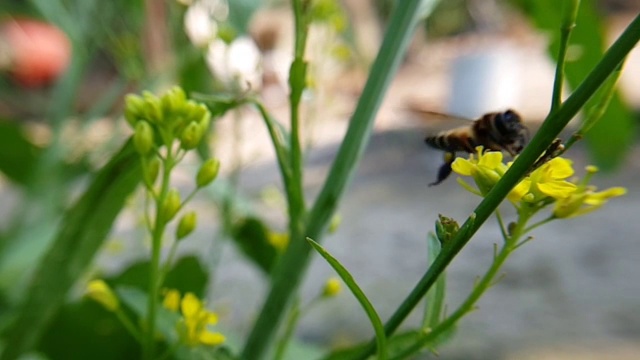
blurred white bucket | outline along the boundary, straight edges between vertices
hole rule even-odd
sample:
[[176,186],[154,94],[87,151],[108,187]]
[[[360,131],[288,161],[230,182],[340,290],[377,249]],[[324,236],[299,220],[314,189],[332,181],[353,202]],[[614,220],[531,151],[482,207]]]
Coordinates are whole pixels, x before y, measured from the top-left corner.
[[451,94],[447,110],[452,114],[471,118],[475,118],[487,112],[500,111],[510,108],[514,108],[518,105],[521,87],[517,57],[513,50],[505,46],[501,46],[497,48],[482,50],[460,56],[452,64]]

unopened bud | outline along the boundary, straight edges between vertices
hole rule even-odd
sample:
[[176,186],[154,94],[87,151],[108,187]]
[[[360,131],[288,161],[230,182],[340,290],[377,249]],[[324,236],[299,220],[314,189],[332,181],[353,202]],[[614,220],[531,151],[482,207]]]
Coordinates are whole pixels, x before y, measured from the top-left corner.
[[161,97],[161,101],[165,115],[170,116],[175,116],[181,109],[183,107],[186,100],[186,95],[182,89],[178,86],[174,86]]
[[157,124],[163,123],[163,118],[162,105],[161,100],[156,96],[149,92],[146,91],[142,93],[145,103],[145,118],[151,122]]
[[328,229],[328,233],[331,234],[335,233],[339,227],[342,221],[342,218],[340,214],[334,214],[334,215],[331,219]]
[[107,283],[102,280],[91,280],[87,286],[85,296],[99,303],[103,306],[110,311],[114,311],[118,309],[119,305],[119,300],[108,285]]
[[324,287],[322,294],[323,297],[333,297],[337,295],[341,292],[342,288],[340,279],[336,278],[337,277],[332,277],[327,280]]
[[190,211],[183,215],[179,222],[176,232],[176,240],[180,240],[191,234],[195,228],[197,223],[197,215],[194,211]]
[[219,160],[211,158],[204,162],[197,174],[196,179],[196,184],[198,188],[204,187],[212,182],[217,176],[219,171],[220,165]]
[[199,143],[202,137],[203,133],[202,128],[196,122],[192,121],[187,126],[182,132],[180,139],[181,141],[181,147],[186,150],[194,149]]
[[175,189],[170,189],[162,205],[161,211],[162,217],[166,223],[169,221],[175,216],[181,205],[181,201],[179,192]]
[[443,245],[450,241],[457,233],[459,230],[459,224],[452,218],[447,217],[439,214],[439,218],[436,222],[435,226],[436,234],[437,238],[440,242]]
[[125,108],[124,113],[126,121],[133,127],[135,127],[137,121],[144,113],[145,103],[142,97],[134,94],[130,94],[125,97]]
[[142,120],[137,123],[135,127],[134,138],[133,137],[135,147],[138,152],[142,155],[146,155],[152,150],[154,143],[153,130],[148,122]]
[[160,159],[155,156],[148,161],[144,162],[143,170],[144,180],[146,185],[151,188],[155,182],[159,173],[160,167]]

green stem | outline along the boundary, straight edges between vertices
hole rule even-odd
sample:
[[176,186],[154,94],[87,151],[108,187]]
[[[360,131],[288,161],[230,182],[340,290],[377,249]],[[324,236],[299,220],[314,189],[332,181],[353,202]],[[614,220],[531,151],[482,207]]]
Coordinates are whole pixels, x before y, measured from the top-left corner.
[[[577,113],[617,67],[634,47],[640,39],[640,15],[638,15],[609,49],[598,64],[580,85],[558,110],[550,114],[529,144],[497,184],[475,209],[473,219],[469,218],[462,226],[456,236],[442,251],[387,323],[384,329],[389,337],[415,307],[452,260],[493,212],[512,189],[529,170],[532,165],[558,135],[567,124]],[[371,341],[360,358],[364,358],[375,351],[375,341]]]
[[310,212],[305,232],[300,221],[291,224],[301,228],[297,237],[292,231],[290,244],[282,258],[277,264],[272,276],[273,281],[265,302],[243,351],[242,358],[249,359],[261,359],[272,340],[288,303],[298,287],[309,263],[311,248],[304,240],[304,235],[319,241],[336,208],[348,181],[355,170],[358,161],[362,154],[372,128],[375,115],[381,103],[384,93],[391,81],[402,59],[420,15],[419,8],[423,1],[419,0],[407,0],[396,8],[383,42],[355,111],[343,142],[333,163],[328,177]]
[[156,310],[160,284],[160,267],[162,240],[166,225],[166,222],[163,216],[162,208],[169,191],[170,178],[170,174],[174,164],[170,148],[169,146],[166,159],[164,162],[161,189],[156,205],[156,214],[152,232],[152,252],[150,261],[148,305],[144,349],[144,359],[153,360],[155,356],[155,342]]
[[138,342],[142,343],[142,337],[140,333],[136,327],[122,310],[123,309],[119,308],[115,311],[116,316],[125,328]]
[[566,54],[570,36],[575,24],[580,3],[580,0],[567,0],[564,4],[564,11],[563,22],[561,28],[560,44],[556,68],[550,113],[554,111],[560,106],[561,102],[562,92],[564,80],[564,73]]
[[274,357],[274,360],[280,360],[284,359],[285,352],[291,339],[301,314],[300,304],[298,299],[291,308],[289,316],[282,337],[278,343]]

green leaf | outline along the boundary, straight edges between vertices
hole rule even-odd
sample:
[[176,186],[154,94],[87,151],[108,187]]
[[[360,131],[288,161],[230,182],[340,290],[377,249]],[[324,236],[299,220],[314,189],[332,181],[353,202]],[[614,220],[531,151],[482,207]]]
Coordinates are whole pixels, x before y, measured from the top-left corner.
[[232,231],[232,237],[235,242],[243,253],[256,265],[267,274],[270,272],[278,256],[277,250],[268,240],[269,229],[259,219],[250,217],[243,220],[235,226]]
[[80,302],[65,305],[59,312],[45,332],[37,349],[46,354],[51,359],[80,360],[90,359],[96,360],[132,359],[141,357],[139,344],[125,329],[114,314],[108,311],[98,304],[90,300],[84,300]]
[[365,312],[369,318],[376,334],[376,341],[378,358],[383,360],[387,358],[386,337],[383,324],[375,309],[346,268],[336,259],[324,249],[321,245],[309,238],[306,239],[311,245],[334,269],[345,283],[362,306]]
[[[425,314],[423,324],[423,328],[428,329],[433,329],[440,323],[444,315],[444,311],[446,288],[446,272],[442,272],[439,276],[433,288],[428,291],[426,297],[426,303]],[[434,262],[441,250],[441,246],[440,242],[433,233],[430,233],[428,237],[428,260],[430,265]]]
[[41,150],[33,144],[25,137],[21,128],[18,123],[14,122],[0,120],[0,171],[13,181],[23,185],[27,182],[37,163]]
[[[179,259],[166,276],[163,287],[179,290],[183,294],[190,291],[200,298],[204,296],[208,279],[208,274],[197,257],[193,256],[187,256]],[[142,261],[132,265],[120,274],[106,280],[115,287],[122,286],[134,287],[144,291],[148,290],[149,283],[149,261]]]
[[12,359],[33,348],[44,330],[63,303],[70,288],[86,270],[111,228],[114,220],[124,205],[127,198],[136,187],[141,177],[139,159],[130,140],[95,177],[87,190],[72,208],[65,213],[60,227],[53,243],[38,265],[18,314],[16,321],[7,333],[7,346],[0,359]]

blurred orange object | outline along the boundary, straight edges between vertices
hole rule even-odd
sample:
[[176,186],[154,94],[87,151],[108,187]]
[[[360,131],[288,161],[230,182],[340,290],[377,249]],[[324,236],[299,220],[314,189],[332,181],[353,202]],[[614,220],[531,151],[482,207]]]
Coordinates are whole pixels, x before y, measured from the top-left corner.
[[0,40],[8,50],[9,58],[8,70],[16,81],[24,87],[38,87],[49,84],[59,76],[69,65],[71,58],[71,43],[68,37],[58,27],[41,21],[29,19],[7,19],[0,22]]

